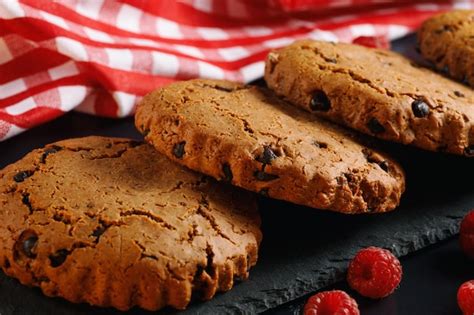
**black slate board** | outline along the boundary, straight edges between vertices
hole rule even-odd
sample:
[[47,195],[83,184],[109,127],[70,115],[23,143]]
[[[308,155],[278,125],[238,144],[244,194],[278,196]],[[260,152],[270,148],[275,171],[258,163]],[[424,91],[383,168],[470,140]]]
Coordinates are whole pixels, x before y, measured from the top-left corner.
[[[250,280],[239,284],[228,293],[217,295],[212,301],[192,304],[184,314],[250,314],[263,311],[294,299],[342,279],[349,260],[358,249],[371,245],[389,248],[398,255],[404,255],[457,233],[459,221],[474,205],[474,185],[465,185],[474,173],[474,161],[465,158],[425,152],[392,144],[385,144],[386,148],[401,161],[408,174],[407,191],[398,210],[384,215],[347,216],[293,205],[261,197],[260,204],[263,220],[264,239],[261,250],[259,264],[252,270]],[[0,168],[14,161],[32,149],[60,139],[94,134],[112,136],[140,137],[133,127],[132,119],[118,120],[102,119],[75,113],[71,113],[55,121],[37,128],[0,144]],[[21,286],[16,280],[7,278],[0,272],[0,315],[25,314],[122,314],[113,310],[95,308],[85,305],[74,305],[57,298],[53,299],[44,297],[38,289],[32,289]],[[398,43],[398,47],[409,52],[413,50],[413,37]],[[134,308],[129,314],[152,314]],[[171,310],[163,310],[163,314],[176,313]]]

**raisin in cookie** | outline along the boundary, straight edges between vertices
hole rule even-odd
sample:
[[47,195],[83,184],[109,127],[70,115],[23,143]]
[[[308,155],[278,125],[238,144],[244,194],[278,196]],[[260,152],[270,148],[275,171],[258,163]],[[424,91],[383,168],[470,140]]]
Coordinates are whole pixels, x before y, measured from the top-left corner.
[[202,80],[192,80],[173,84],[155,91],[146,96],[138,106],[135,123],[137,127],[149,142],[161,152],[175,161],[192,169],[233,184],[271,197],[317,208],[328,209],[346,213],[382,212],[394,209],[398,204],[404,188],[404,174],[399,165],[388,157],[360,144],[354,137],[353,133],[325,122],[280,100],[270,90],[223,81]]
[[124,139],[89,137],[58,142],[32,152],[0,172],[0,264],[7,275],[17,278],[25,285],[38,286],[47,296],[60,296],[72,302],[86,302],[94,305],[109,306],[124,310],[136,305],[149,310],[155,310],[168,305],[180,309],[185,308],[192,298],[209,299],[217,292],[231,289],[235,280],[247,278],[249,268],[256,263],[258,246],[261,239],[260,224],[254,196],[242,190],[217,183],[211,178],[190,171],[170,161],[158,153],[151,145]]
[[299,41],[289,46],[273,52],[267,58],[265,76],[267,84],[278,94],[298,106],[325,118],[377,137],[415,146],[432,151],[444,151],[461,155],[474,156],[474,91],[463,85],[445,78],[427,69],[423,69],[397,53],[354,45],[312,41]]
[[421,27],[418,33],[418,42],[420,51],[423,57],[430,61],[439,69],[459,81],[462,81],[474,87],[474,10],[458,10],[438,15],[424,22]]

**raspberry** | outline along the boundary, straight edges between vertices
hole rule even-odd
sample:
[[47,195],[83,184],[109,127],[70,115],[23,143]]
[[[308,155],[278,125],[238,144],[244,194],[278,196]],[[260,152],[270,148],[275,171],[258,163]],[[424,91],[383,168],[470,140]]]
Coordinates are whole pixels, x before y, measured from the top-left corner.
[[360,313],[356,301],[343,291],[337,290],[327,291],[318,293],[309,298],[304,308],[304,315],[360,315]]
[[471,280],[466,282],[459,287],[457,295],[458,304],[464,315],[470,315],[474,314],[474,280]]
[[383,49],[390,49],[390,43],[386,37],[384,36],[360,36],[351,41],[355,44],[362,45],[368,47],[378,48]]
[[464,218],[461,223],[460,230],[460,235],[459,242],[460,240],[460,245],[464,253],[469,257],[474,259],[474,211],[469,212]]
[[381,248],[373,247],[369,247],[359,251],[350,263],[347,276],[347,280],[350,286],[360,294],[367,297],[374,298],[382,298],[391,294],[397,287],[401,281],[402,273],[402,269],[399,260],[389,251]]

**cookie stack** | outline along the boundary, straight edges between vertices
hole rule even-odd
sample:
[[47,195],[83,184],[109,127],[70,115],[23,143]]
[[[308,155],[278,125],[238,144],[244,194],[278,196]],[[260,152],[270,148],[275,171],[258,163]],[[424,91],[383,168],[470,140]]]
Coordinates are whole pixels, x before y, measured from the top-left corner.
[[[47,296],[61,296],[72,302],[83,302],[126,310],[134,306],[155,310],[168,306],[183,310],[192,299],[208,300],[218,292],[230,290],[236,280],[248,278],[250,268],[256,264],[261,239],[260,220],[256,207],[256,194],[315,208],[350,214],[387,212],[396,208],[405,189],[405,172],[396,161],[373,146],[364,134],[429,150],[469,156],[474,156],[474,93],[472,89],[419,66],[395,53],[352,45],[312,41],[301,41],[270,53],[266,62],[265,79],[270,89],[224,81],[196,80],[175,83],[148,94],[138,106],[135,121],[146,142],[110,138],[92,137],[61,141],[32,152],[0,172],[0,264],[4,272],[26,285],[40,287]],[[421,53],[455,78],[473,84],[474,45],[472,37],[474,11],[441,15],[425,23],[419,34]]]

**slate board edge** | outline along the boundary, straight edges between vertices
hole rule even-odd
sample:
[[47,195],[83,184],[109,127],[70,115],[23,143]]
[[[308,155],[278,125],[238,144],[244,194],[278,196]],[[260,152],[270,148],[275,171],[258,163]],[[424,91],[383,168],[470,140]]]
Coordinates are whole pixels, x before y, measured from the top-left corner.
[[[327,273],[328,277],[321,278],[320,275],[318,280],[303,287],[300,283],[294,282],[289,284],[285,291],[281,291],[282,294],[280,298],[273,298],[266,300],[259,298],[253,300],[249,299],[242,303],[235,303],[232,305],[227,304],[215,307],[216,309],[220,309],[219,314],[255,314],[263,312],[307,295],[309,293],[316,291],[340,281],[344,280],[345,274],[347,267],[347,262],[337,263],[329,268],[318,269],[318,273]],[[397,239],[396,242],[404,244],[390,249],[397,257],[401,257],[454,236],[459,232],[459,224],[462,217],[453,215],[444,217],[451,221],[441,226],[426,230],[419,234],[415,235],[410,239]],[[207,314],[206,310],[192,313],[195,314]],[[379,245],[388,248],[388,246]],[[273,292],[278,293],[279,290]],[[348,257],[347,261],[351,260]]]

